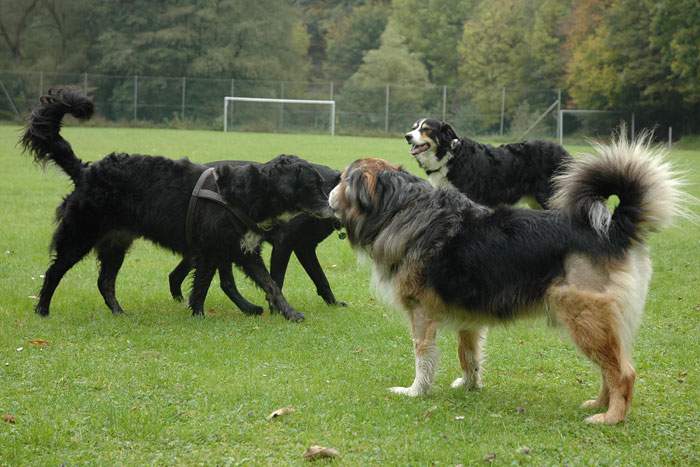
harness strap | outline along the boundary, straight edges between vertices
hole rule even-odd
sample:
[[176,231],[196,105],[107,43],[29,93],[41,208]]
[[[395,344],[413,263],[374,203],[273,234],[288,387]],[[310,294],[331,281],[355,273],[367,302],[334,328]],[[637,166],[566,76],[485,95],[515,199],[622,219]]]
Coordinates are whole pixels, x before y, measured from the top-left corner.
[[[196,211],[197,203],[200,198],[209,200],[215,202],[226,209],[237,220],[244,225],[246,230],[249,230],[259,235],[264,233],[255,222],[245,213],[237,207],[229,205],[219,193],[210,189],[202,188],[207,179],[212,175],[216,176],[214,167],[207,169],[201,174],[194,187],[192,193],[188,206],[186,221],[186,238],[187,244],[191,247],[194,243],[194,218]],[[245,233],[244,229],[239,229],[241,234]]]

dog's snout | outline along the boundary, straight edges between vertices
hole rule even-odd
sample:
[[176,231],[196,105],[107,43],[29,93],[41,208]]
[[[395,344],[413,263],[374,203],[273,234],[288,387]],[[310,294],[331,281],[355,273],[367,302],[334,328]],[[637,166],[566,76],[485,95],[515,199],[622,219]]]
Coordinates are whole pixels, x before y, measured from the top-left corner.
[[405,134],[405,138],[409,144],[410,143],[412,142],[412,136],[411,132]]

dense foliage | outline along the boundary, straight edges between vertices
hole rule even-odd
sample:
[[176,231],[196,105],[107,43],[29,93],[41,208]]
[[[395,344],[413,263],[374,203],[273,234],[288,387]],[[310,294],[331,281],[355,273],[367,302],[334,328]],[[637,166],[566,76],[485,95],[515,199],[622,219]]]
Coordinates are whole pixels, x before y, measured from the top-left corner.
[[[551,102],[558,89],[564,89],[565,104],[570,107],[619,110],[635,113],[648,124],[672,124],[687,132],[700,130],[700,72],[700,10],[696,0],[505,0],[494,2],[479,0],[258,0],[254,3],[241,0],[146,1],[128,0],[113,2],[82,0],[0,0],[0,69],[134,75],[207,77],[228,79],[345,82],[346,96],[359,88],[379,88],[388,85],[448,86],[477,110],[484,125],[498,125],[501,89],[505,88],[510,120],[531,106],[539,109]],[[428,97],[408,93],[413,102],[404,103],[408,110],[421,100],[436,101],[433,94]],[[383,98],[365,94],[364,99],[379,102]]]

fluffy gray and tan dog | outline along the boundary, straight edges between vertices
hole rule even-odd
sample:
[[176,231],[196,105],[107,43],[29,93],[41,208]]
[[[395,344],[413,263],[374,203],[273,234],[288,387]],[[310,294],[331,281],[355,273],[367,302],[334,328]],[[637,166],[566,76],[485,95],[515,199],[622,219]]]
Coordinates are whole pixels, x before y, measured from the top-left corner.
[[[439,328],[445,325],[457,331],[459,360],[464,373],[451,384],[455,388],[481,388],[482,351],[487,327],[537,313],[548,313],[554,322],[567,329],[577,347],[601,368],[603,380],[599,397],[584,403],[584,408],[608,408],[585,419],[589,422],[613,424],[623,421],[630,408],[635,377],[631,359],[633,340],[643,313],[652,270],[646,239],[649,234],[669,225],[676,215],[682,214],[680,182],[659,150],[650,146],[648,136],[631,142],[621,137],[608,146],[596,146],[596,153],[571,161],[557,179],[552,211],[527,210],[503,206],[493,209],[476,203],[453,189],[433,189],[427,182],[381,159],[359,159],[344,170],[340,182],[330,194],[329,204],[346,228],[352,246],[373,260],[373,281],[390,302],[404,310],[410,318],[415,350],[415,379],[409,387],[393,387],[390,391],[411,396],[424,395],[432,386],[438,360],[436,337]],[[605,202],[613,193],[619,197],[619,206],[611,213]]]

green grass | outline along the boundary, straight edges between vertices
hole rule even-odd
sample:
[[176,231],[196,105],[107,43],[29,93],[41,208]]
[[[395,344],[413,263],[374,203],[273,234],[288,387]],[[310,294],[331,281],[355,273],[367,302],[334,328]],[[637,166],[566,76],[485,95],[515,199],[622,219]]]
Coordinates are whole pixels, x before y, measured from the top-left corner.
[[[279,316],[246,317],[232,307],[215,282],[206,301],[207,319],[193,319],[185,307],[169,299],[166,275],[179,259],[145,241],[136,242],[118,278],[117,293],[128,314],[115,318],[108,312],[97,289],[94,255],[69,271],[54,296],[51,316],[44,320],[31,311],[46,267],[55,207],[72,186],[67,178],[52,167],[43,173],[15,147],[18,127],[0,127],[1,190],[0,194],[0,413],[14,414],[16,424],[0,422],[0,464],[22,465],[257,464],[303,463],[302,454],[311,443],[334,447],[341,452],[340,464],[483,464],[485,456],[495,453],[494,464],[700,464],[700,380],[700,227],[685,222],[651,238],[656,272],[635,353],[638,376],[632,413],[626,423],[613,427],[587,426],[582,420],[591,413],[578,409],[580,402],[598,393],[599,374],[559,332],[548,329],[541,319],[491,330],[483,391],[466,393],[449,390],[449,382],[459,373],[454,335],[444,332],[439,341],[443,357],[433,394],[417,400],[391,395],[387,387],[410,384],[414,373],[411,341],[403,316],[379,303],[368,290],[368,268],[358,264],[347,243],[332,235],[320,246],[319,256],[337,297],[350,303],[348,308],[325,307],[296,260],[292,260],[284,294],[307,318],[303,324],[291,324]],[[94,160],[113,150],[188,157],[197,161],[231,158],[263,161],[285,151],[339,168],[362,156],[379,156],[416,169],[399,137],[393,139],[71,127],[63,131],[81,157]],[[692,193],[700,196],[700,151],[676,151],[672,158],[689,171]],[[264,298],[240,272],[236,274],[243,295],[262,305]],[[271,411],[291,404],[297,411],[271,423],[264,419]],[[47,347],[32,346],[32,339],[47,339]],[[523,445],[530,448],[529,455],[518,452]]]

